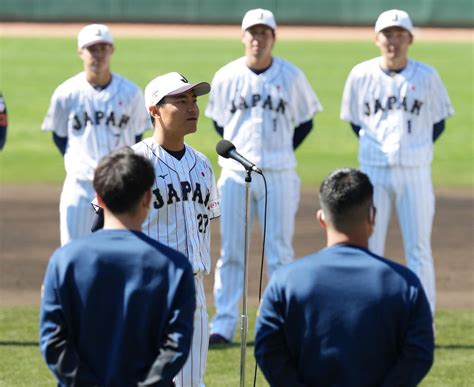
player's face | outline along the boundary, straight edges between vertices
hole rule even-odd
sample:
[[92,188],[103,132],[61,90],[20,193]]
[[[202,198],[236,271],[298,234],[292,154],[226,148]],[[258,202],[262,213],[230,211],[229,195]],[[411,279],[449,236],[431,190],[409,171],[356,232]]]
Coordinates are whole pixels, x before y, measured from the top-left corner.
[[412,35],[406,29],[399,27],[389,27],[379,32],[376,36],[376,44],[379,48],[383,57],[392,61],[405,61],[407,58],[408,49],[413,39]]
[[164,103],[159,105],[158,106],[159,118],[162,128],[168,132],[171,133],[184,136],[188,134],[196,132],[197,128],[197,123],[199,116],[199,108],[197,104],[197,99],[192,89],[182,94],[175,96],[168,96],[164,98]]
[[256,25],[249,28],[245,31],[243,36],[242,41],[245,47],[245,52],[247,57],[253,57],[257,59],[264,59],[271,58],[272,49],[275,40],[274,31],[269,27],[265,25]]
[[99,74],[104,72],[108,72],[110,68],[110,62],[111,56],[114,52],[114,48],[111,44],[103,43],[97,43],[85,48],[79,50],[79,55],[83,62],[85,71],[94,73]]

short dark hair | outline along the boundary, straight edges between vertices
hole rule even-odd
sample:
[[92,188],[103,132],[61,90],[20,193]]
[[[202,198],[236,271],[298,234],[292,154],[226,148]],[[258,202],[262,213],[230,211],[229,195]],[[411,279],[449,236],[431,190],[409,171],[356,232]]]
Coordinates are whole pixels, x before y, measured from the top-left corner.
[[351,224],[355,224],[359,221],[362,214],[366,214],[369,209],[372,205],[373,195],[373,186],[367,175],[359,170],[351,168],[343,168],[333,172],[325,178],[321,185],[319,190],[321,207],[336,229],[343,231]]
[[101,159],[95,171],[93,185],[96,192],[110,211],[119,214],[129,212],[134,212],[139,201],[143,196],[147,190],[151,188],[155,180],[155,175],[153,166],[147,159],[142,156],[135,154],[130,147],[122,147]]

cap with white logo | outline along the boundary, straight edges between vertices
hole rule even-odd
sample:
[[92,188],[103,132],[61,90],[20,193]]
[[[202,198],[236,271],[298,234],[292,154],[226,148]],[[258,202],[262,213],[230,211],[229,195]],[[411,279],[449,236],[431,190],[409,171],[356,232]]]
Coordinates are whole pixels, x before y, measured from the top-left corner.
[[265,25],[269,27],[273,30],[276,30],[276,22],[273,14],[271,11],[259,8],[258,9],[254,9],[247,11],[242,21],[242,30],[244,31],[251,27],[255,25]]
[[102,43],[113,44],[113,41],[111,33],[109,29],[106,25],[100,24],[92,24],[86,26],[82,28],[78,35],[78,48],[85,48],[97,43]]
[[178,95],[184,93],[189,90],[193,89],[196,96],[200,96],[209,93],[210,89],[210,84],[206,82],[191,83],[182,75],[176,72],[171,72],[157,77],[150,81],[146,87],[144,94],[146,107],[148,108],[155,105],[159,102],[166,96]]
[[389,10],[382,13],[378,18],[375,25],[375,32],[379,32],[384,29],[390,27],[394,27],[394,26],[403,28],[407,30],[411,34],[413,34],[413,27],[412,22],[407,12],[401,10],[393,9],[394,10]]

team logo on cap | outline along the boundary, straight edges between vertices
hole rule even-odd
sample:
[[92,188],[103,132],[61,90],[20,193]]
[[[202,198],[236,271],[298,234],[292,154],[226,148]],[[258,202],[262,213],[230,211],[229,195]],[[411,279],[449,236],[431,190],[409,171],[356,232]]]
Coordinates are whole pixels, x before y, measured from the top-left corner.
[[396,22],[397,20],[398,22],[398,14],[395,14],[393,17],[392,21]]
[[189,83],[189,82],[182,74],[178,74],[182,77],[181,78],[180,80],[184,83]]
[[96,32],[95,36],[96,35],[97,36],[101,36],[102,34],[100,29],[97,29]]

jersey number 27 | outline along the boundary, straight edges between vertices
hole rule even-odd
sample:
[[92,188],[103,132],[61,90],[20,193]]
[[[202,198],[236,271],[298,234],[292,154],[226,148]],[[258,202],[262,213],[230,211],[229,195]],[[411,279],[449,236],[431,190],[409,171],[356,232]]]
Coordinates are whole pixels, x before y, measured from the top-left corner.
[[209,218],[207,214],[199,214],[197,215],[198,225],[198,231],[201,233],[206,233],[207,231],[207,227],[209,223]]

